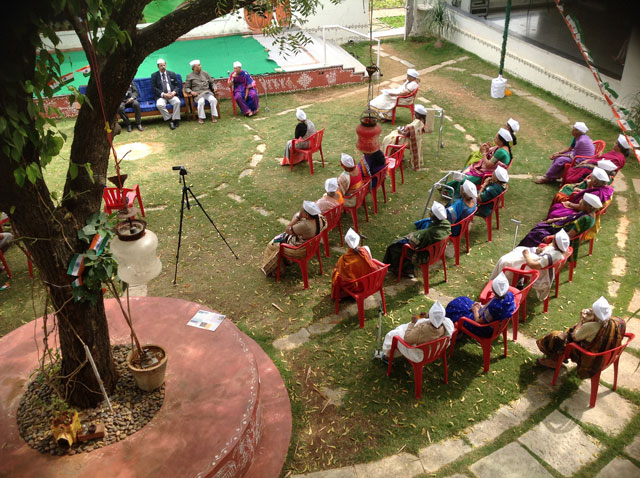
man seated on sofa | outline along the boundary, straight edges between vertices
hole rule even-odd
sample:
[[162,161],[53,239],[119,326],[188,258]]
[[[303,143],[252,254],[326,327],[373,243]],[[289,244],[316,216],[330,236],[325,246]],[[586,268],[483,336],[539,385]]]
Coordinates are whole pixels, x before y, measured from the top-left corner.
[[[157,61],[158,72],[154,72],[151,76],[152,87],[156,101],[156,106],[161,113],[164,121],[169,121],[169,126],[172,131],[179,126],[180,116],[180,110],[181,104],[179,96],[179,84],[175,73],[166,69],[166,61],[160,57]],[[172,114],[169,114],[167,107],[168,102],[173,108]]]
[[127,127],[128,132],[132,132],[132,126],[130,121],[125,112],[125,109],[130,107],[134,110],[136,127],[139,131],[143,131],[143,127],[141,125],[141,110],[140,105],[137,99],[139,95],[137,88],[134,82],[132,81],[118,109],[118,113],[123,121],[123,125]]

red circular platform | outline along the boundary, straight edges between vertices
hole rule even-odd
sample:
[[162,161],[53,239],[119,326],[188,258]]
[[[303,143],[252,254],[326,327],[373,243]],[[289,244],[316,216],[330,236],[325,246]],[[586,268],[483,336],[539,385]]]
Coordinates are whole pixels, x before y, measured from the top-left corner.
[[[165,400],[163,406],[147,426],[124,440],[92,452],[62,457],[44,455],[30,448],[19,435],[16,420],[17,408],[31,372],[37,365],[37,355],[33,341],[34,322],[27,324],[0,339],[0,362],[2,366],[0,387],[0,476],[65,477],[69,476],[116,477],[240,477],[263,478],[279,476],[288,448],[291,431],[291,412],[287,391],[277,369],[260,347],[227,319],[213,332],[186,325],[190,318],[204,306],[177,299],[141,297],[131,299],[131,310],[137,334],[142,342],[161,344],[168,352]],[[128,329],[115,300],[105,301],[112,343],[128,343]],[[35,324],[39,336],[39,319]]]

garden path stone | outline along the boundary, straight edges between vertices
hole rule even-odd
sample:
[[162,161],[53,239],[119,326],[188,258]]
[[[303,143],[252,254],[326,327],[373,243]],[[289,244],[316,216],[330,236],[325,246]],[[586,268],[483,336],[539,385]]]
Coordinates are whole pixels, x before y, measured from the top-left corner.
[[[618,171],[614,180],[612,184],[616,192],[625,192],[628,190],[628,186],[624,175],[622,171]],[[634,187],[635,189],[635,185],[634,183]],[[637,188],[636,191],[638,191]]]
[[636,318],[626,318],[626,332],[630,332],[634,334],[638,340],[631,341],[628,347],[633,349],[640,350],[640,319]]
[[475,141],[475,138],[472,136],[468,134],[465,134],[465,140],[472,142]]
[[[608,295],[613,297],[617,296],[619,289],[621,285],[620,282],[616,281],[617,280],[613,280],[609,282],[607,290],[608,290]],[[633,341],[632,344],[634,343]]]
[[348,466],[350,467],[336,468],[338,469],[327,470],[304,474],[297,475],[293,475],[292,478],[357,478],[354,466]]
[[[254,154],[252,157],[250,164],[250,167],[254,168],[260,163],[263,158],[263,155],[261,154]],[[278,158],[279,160],[282,158]]]
[[519,96],[530,96],[530,93],[529,93],[525,91],[513,88],[511,88],[512,93]]
[[609,478],[632,477],[636,477],[640,476],[640,469],[630,461],[620,457],[616,457],[603,468],[596,476],[596,478]]
[[632,443],[627,446],[624,451],[633,458],[639,461],[640,461],[640,435],[636,435]]
[[571,476],[582,466],[594,460],[602,447],[596,439],[591,437],[584,432],[580,426],[561,413],[555,410],[531,430],[517,440],[527,447],[564,476]]
[[132,297],[146,297],[147,295],[147,284],[139,284],[135,285],[130,285],[129,288],[129,295]]
[[536,384],[531,384],[520,398],[506,405],[507,409],[512,414],[520,420],[520,423],[527,419],[534,413],[548,404],[551,400],[547,387]]
[[480,150],[479,146],[477,144],[473,143],[474,144],[469,145],[470,149],[472,152],[476,152]]
[[401,64],[402,64],[408,68],[413,68],[416,66],[408,61],[404,60],[399,60]]
[[261,207],[253,206],[252,209],[257,212],[263,216],[268,216],[272,213],[269,211],[268,211]]
[[504,405],[493,415],[488,419],[481,422],[465,431],[467,438],[473,447],[478,447],[483,446],[491,442],[508,429],[520,424],[522,419],[514,414]]
[[633,178],[632,181],[635,191],[638,194],[640,194],[640,178]]
[[239,175],[239,179],[241,179],[245,177],[253,175],[254,171],[253,169],[244,169]]
[[380,57],[384,58],[385,57],[389,57],[390,55],[390,54],[385,52],[381,50],[380,52],[379,50],[379,53]]
[[627,310],[633,313],[639,309],[640,309],[640,289],[635,289],[631,300]]
[[[640,370],[638,367],[640,360],[632,354],[625,352],[624,351],[619,360],[618,378],[617,385],[637,391],[640,390]],[[610,384],[613,384],[614,367],[612,365],[601,373],[601,379]]]
[[560,410],[564,411],[576,419],[582,422],[598,426],[609,435],[618,435],[630,421],[638,410],[636,406],[605,386],[600,385],[598,389],[598,394],[595,408],[589,408],[589,401],[591,389],[591,380],[584,380],[577,391],[560,405]]
[[518,338],[516,342],[523,347],[529,352],[535,355],[540,355],[540,352],[536,344],[536,339],[524,335],[520,329],[518,333]]
[[480,73],[474,73],[470,75],[484,80],[492,80],[493,78],[487,75]]
[[196,195],[196,199],[198,199],[198,200],[203,198],[207,196],[207,193],[202,193],[204,194],[201,194],[197,196]]
[[[444,118],[450,122],[454,121],[453,120],[451,116],[447,115],[443,116],[446,117]],[[438,108],[436,109],[440,109],[442,108]]]
[[619,249],[626,249],[626,242],[628,238],[628,231],[630,223],[629,219],[625,216],[622,216],[618,222],[618,227],[616,233],[617,245]]
[[456,123],[452,126],[454,126],[454,128],[464,133],[467,130],[461,125]]
[[257,146],[256,149],[258,153],[264,153],[266,150],[266,144],[262,143]]
[[531,179],[533,175],[529,174],[509,174],[509,178],[512,179]]
[[262,138],[259,136],[258,135],[254,135],[253,138],[254,141],[261,141]]
[[454,438],[431,445],[420,450],[419,455],[422,465],[427,473],[431,473],[436,471],[445,465],[453,462],[463,455],[472,450],[472,448],[462,440],[457,438]]
[[328,332],[334,328],[338,324],[326,323],[313,323],[306,328],[311,336],[320,335]]
[[401,61],[401,59],[395,56],[392,56],[389,58],[395,61]]
[[310,334],[306,328],[303,328],[297,332],[293,334],[284,336],[278,339],[273,342],[273,346],[278,349],[285,351],[292,350],[298,347],[309,340]]
[[243,124],[243,126],[247,129],[251,131],[255,131],[254,128],[253,128],[249,125],[247,124]]
[[459,72],[463,72],[467,70],[465,68],[461,68],[457,67],[447,66],[445,69],[447,70]]
[[343,388],[332,389],[328,387],[321,387],[321,391],[327,396],[329,403],[339,408],[342,404],[342,400],[346,394],[347,390]]
[[424,472],[422,465],[419,458],[413,455],[406,453],[399,454],[390,456],[375,462],[364,464],[355,465],[356,473],[358,477],[375,478],[387,478],[390,476],[396,476],[406,478],[416,476]]
[[615,256],[612,261],[611,273],[616,276],[623,277],[626,273],[626,267],[627,263],[625,257]]
[[164,205],[160,206],[152,207],[147,207],[146,206],[145,211],[149,212],[152,211],[159,211],[164,210],[168,207]]
[[285,115],[289,113],[295,112],[296,111],[295,107],[294,109],[290,109],[284,110],[280,112],[276,113],[276,116],[280,116]]
[[620,211],[620,212],[624,213],[628,212],[628,202],[626,197],[622,196],[617,196],[616,199],[617,204]]
[[439,292],[436,288],[430,287],[429,294],[426,296],[430,299],[434,301],[439,301],[442,305],[446,307],[451,300],[453,300],[453,297],[448,296]]
[[[245,201],[244,200],[244,199],[238,195],[231,193],[230,194],[229,192],[228,197],[235,201],[240,203]],[[287,223],[288,225],[288,222]]]
[[431,102],[427,98],[423,97],[418,97],[417,100],[426,104],[427,105],[429,105]]
[[220,185],[215,188],[215,190],[219,191],[229,186],[228,185],[228,184],[223,182],[223,183],[220,184]]
[[288,225],[290,221],[284,218],[278,218],[278,222],[286,226]]
[[521,446],[514,442],[481,459],[469,467],[472,473],[479,478],[494,478],[498,476],[502,478],[550,478],[553,476]]
[[560,121],[564,123],[570,123],[569,118],[558,110],[557,108],[541,98],[534,96],[526,96],[525,98],[529,101],[533,103],[538,106],[546,112],[550,114]]

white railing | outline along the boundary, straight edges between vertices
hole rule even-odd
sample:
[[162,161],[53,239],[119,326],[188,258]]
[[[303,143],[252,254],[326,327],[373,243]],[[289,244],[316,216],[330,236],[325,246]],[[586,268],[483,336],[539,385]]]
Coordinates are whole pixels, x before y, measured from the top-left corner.
[[375,79],[379,78],[380,51],[380,39],[373,39],[368,35],[349,28],[338,25],[324,25],[322,28],[323,45],[324,55],[323,63],[326,68],[327,64],[327,59],[326,36],[326,29],[340,29],[365,38],[369,40],[369,41],[374,40],[376,41],[378,46],[377,51],[376,66],[378,67],[378,71],[375,74]]

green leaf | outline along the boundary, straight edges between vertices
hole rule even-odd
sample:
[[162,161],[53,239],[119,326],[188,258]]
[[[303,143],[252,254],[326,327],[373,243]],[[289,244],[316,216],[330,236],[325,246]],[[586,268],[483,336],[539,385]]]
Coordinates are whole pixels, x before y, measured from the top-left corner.
[[88,224],[82,228],[82,231],[88,236],[92,236],[96,234],[97,230],[96,226],[91,224]]
[[69,165],[69,175],[72,180],[76,178],[78,175],[78,167],[76,163],[70,162]]
[[5,131],[7,126],[7,122],[5,118],[4,117],[0,117],[0,134],[1,134]]
[[86,163],[82,166],[84,166],[86,171],[89,176],[92,183],[94,182],[94,176],[92,168],[90,163]]
[[41,177],[41,172],[37,162],[32,162],[27,166],[26,171],[27,176],[29,180],[32,184],[35,184],[36,180]]
[[14,177],[16,182],[19,187],[23,187],[26,177],[26,173],[23,167],[19,167],[14,170]]

